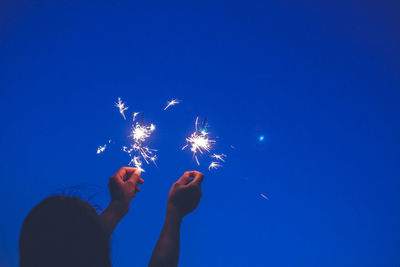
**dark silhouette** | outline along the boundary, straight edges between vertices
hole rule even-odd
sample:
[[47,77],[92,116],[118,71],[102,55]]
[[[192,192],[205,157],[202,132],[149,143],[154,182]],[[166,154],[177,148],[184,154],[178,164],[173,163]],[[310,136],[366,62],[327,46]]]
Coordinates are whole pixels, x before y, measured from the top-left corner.
[[[136,168],[123,167],[115,175],[110,178],[109,187],[111,198],[109,206],[99,215],[89,203],[78,198],[59,195],[49,197],[45,199],[32,209],[25,219],[20,233],[20,267],[70,266],[79,267],[97,266],[102,267],[111,266],[110,253],[110,236],[119,222],[127,213],[132,199],[140,189],[138,185],[145,181],[140,177],[140,173]],[[184,174],[172,187],[168,196],[166,218],[158,241],[154,249],[149,265],[153,267],[164,266],[178,266],[179,250],[180,227],[183,217],[195,209],[200,201],[201,193],[201,185],[204,175],[199,172],[191,171]]]
[[41,266],[111,266],[109,248],[109,239],[104,230],[97,213],[91,205],[84,201],[74,197],[69,197],[57,195],[47,198],[34,207],[25,219],[20,236],[20,267]]

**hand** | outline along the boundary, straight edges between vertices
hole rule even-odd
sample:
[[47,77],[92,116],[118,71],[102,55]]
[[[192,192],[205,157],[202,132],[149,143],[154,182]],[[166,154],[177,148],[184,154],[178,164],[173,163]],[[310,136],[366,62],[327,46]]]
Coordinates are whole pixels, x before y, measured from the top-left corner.
[[143,184],[144,180],[140,176],[141,172],[135,168],[127,167],[123,167],[118,170],[116,174],[111,177],[108,185],[111,197],[111,201],[110,205],[115,206],[113,207],[118,207],[121,211],[126,213],[129,209],[129,205],[132,198],[136,196],[136,192],[140,192],[140,188],[139,188],[138,184]]
[[174,183],[170,191],[168,196],[167,207],[167,213],[176,213],[178,217],[182,218],[194,210],[198,205],[200,201],[201,195],[201,184],[204,178],[203,174],[197,171],[189,171],[184,173],[182,177],[178,181]]

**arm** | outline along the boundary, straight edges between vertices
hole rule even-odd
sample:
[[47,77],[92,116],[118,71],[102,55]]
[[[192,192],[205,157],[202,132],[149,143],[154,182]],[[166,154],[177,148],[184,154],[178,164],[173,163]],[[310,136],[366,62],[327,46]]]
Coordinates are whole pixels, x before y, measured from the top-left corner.
[[111,177],[108,185],[111,197],[110,205],[99,215],[108,234],[111,235],[115,228],[123,217],[126,215],[129,210],[131,200],[137,194],[135,193],[140,191],[138,184],[142,184],[144,181],[140,176],[140,171],[134,168],[126,167],[122,167],[115,175]]
[[166,267],[174,267],[178,265],[180,240],[180,227],[183,217],[191,212],[196,208],[200,201],[201,193],[201,183],[204,177],[202,173],[194,171],[189,172],[185,172],[183,176],[172,186],[168,196],[166,216],[162,230],[153,252],[148,267],[157,267],[161,266]]

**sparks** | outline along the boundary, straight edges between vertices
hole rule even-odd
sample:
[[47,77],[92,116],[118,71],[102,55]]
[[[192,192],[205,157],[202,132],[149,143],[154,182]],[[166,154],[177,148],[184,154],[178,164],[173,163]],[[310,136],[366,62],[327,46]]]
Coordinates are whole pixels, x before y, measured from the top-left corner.
[[[133,151],[138,152],[139,154],[148,165],[150,160],[152,162],[156,165],[156,161],[157,157],[154,153],[158,150],[152,149],[144,145],[145,141],[149,138],[156,128],[154,124],[150,124],[149,126],[145,126],[138,123],[137,123],[133,126],[132,131],[130,136],[131,136],[134,142],[130,149],[126,148],[128,147],[123,147],[123,150],[131,155]],[[134,157],[135,161],[134,164],[140,166],[142,166],[137,164],[139,159]]]
[[267,200],[269,200],[269,199],[266,195],[262,194],[260,194],[261,197]]
[[104,146],[99,146],[97,150],[97,154],[100,154],[104,152],[106,148],[106,144],[102,145]]
[[222,166],[222,165],[219,164],[219,162],[211,162],[208,168],[209,170],[214,169],[216,169]]
[[221,160],[219,161],[225,162],[224,158],[227,156],[224,154],[214,154],[210,157],[217,159],[215,160]]
[[169,107],[177,104],[181,102],[181,101],[177,99],[174,99],[170,101],[167,101],[167,106],[163,109],[165,110],[169,108]]
[[139,157],[138,156],[134,156],[131,160],[129,164],[130,165],[136,166],[134,167],[141,172],[145,172],[145,170],[141,167],[142,165],[142,163]]
[[138,114],[140,114],[140,112],[134,112],[132,117],[132,121],[135,121]]
[[203,123],[203,127],[199,131],[198,126],[198,118],[197,116],[195,123],[195,125],[196,131],[189,136],[186,140],[187,144],[182,148],[183,151],[186,147],[190,146],[190,150],[193,152],[193,156],[195,159],[198,165],[200,165],[197,155],[200,154],[198,153],[203,154],[205,152],[210,152],[212,145],[217,141],[213,140],[210,140],[208,136],[208,132],[204,129],[205,123]]
[[118,103],[115,103],[115,106],[119,108],[119,110],[120,114],[124,117],[125,121],[126,119],[124,112],[129,108],[125,106],[125,102],[124,104],[119,96],[118,100]]

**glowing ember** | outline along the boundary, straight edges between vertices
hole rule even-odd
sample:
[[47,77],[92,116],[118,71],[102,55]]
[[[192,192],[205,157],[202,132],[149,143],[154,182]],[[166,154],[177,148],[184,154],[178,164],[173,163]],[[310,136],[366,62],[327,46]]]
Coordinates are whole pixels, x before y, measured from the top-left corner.
[[115,106],[119,108],[119,110],[120,114],[124,117],[125,121],[126,119],[124,112],[129,108],[125,106],[125,102],[124,104],[119,96],[118,100],[118,103],[115,103]]
[[163,109],[165,110],[169,108],[169,107],[177,104],[181,102],[181,101],[177,99],[173,99],[173,100],[167,102],[167,106]]

